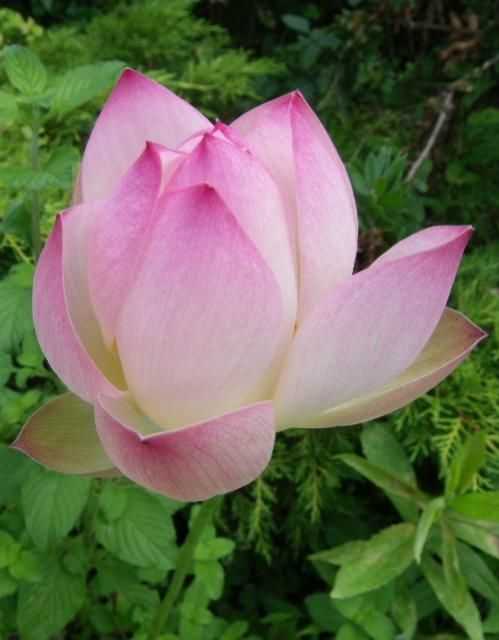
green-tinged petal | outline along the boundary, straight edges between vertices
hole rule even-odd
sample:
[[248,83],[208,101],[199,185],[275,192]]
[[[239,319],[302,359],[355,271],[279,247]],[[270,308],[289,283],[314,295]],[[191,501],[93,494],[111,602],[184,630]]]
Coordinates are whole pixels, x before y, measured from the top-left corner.
[[44,465],[59,472],[70,474],[104,476],[115,475],[115,468],[103,449],[96,432],[94,418],[94,407],[73,394],[68,393],[59,397],[42,407],[30,417],[12,446]]
[[420,355],[407,370],[390,382],[384,385],[377,390],[346,403],[337,406],[310,420],[303,426],[316,427],[346,426],[373,419],[399,409],[430,390],[451,373],[486,335],[482,330],[467,319],[463,314],[450,309],[446,309],[436,329]]

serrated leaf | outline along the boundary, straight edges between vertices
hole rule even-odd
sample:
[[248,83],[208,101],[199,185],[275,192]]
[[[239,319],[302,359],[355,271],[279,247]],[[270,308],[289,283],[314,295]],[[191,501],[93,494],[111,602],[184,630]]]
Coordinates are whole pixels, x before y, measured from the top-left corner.
[[51,102],[52,110],[58,115],[62,115],[92,99],[96,98],[114,85],[119,74],[125,66],[121,61],[106,61],[74,68],[64,74],[55,84]]
[[7,569],[0,569],[0,599],[11,595],[16,592],[18,586],[18,582],[10,574]]
[[423,510],[417,525],[414,547],[414,556],[417,562],[420,562],[422,552],[427,540],[431,528],[435,522],[437,522],[445,506],[445,500],[441,497],[430,501]]
[[368,636],[361,630],[356,626],[355,626],[350,623],[344,623],[338,630],[335,640],[369,640],[369,636]]
[[17,117],[18,113],[18,109],[17,102],[15,97],[3,91],[0,91],[0,122],[9,122]]
[[450,508],[467,517],[479,520],[499,523],[499,491],[494,492],[474,493],[457,496],[450,504]]
[[171,518],[161,501],[157,500],[155,496],[136,486],[123,487],[122,490],[127,492],[127,504],[126,508],[119,518],[107,523],[102,517],[97,519],[95,526],[95,532],[100,543],[109,551],[122,560],[141,567],[157,566],[167,570],[174,568],[177,549],[175,543],[175,532]]
[[25,583],[20,586],[17,615],[18,627],[23,640],[46,640],[62,630],[75,616],[83,604],[85,596],[85,582],[83,576],[75,576],[68,573],[57,556],[52,554],[41,558],[41,571],[42,579],[35,583]]
[[0,443],[0,505],[8,504],[16,501],[22,483],[30,471],[35,467],[35,463],[33,462],[23,454]]
[[212,560],[213,561],[194,562],[194,574],[197,579],[199,579],[205,588],[206,592],[210,599],[215,600],[219,599],[222,595],[224,582],[224,574],[223,569],[219,562]]
[[33,326],[31,310],[32,290],[32,282],[34,271],[34,266],[22,263],[14,266],[6,277],[0,283],[0,350],[7,351],[14,350],[28,332],[33,331]]
[[38,582],[42,577],[39,560],[37,556],[28,550],[22,550],[17,557],[14,562],[10,565],[9,570],[12,576],[20,580],[31,582]]
[[348,453],[335,456],[339,459],[385,491],[410,500],[421,506],[425,505],[428,501],[427,497],[412,483],[407,482],[379,466],[357,455]]
[[10,566],[17,558],[21,550],[21,546],[7,531],[0,531],[0,569]]
[[128,495],[126,491],[110,482],[109,482],[104,485],[98,499],[99,507],[107,521],[111,522],[122,517],[128,505]]
[[366,592],[374,590],[386,584],[399,575],[410,565],[413,559],[413,549],[415,533],[415,527],[409,523],[402,523],[387,528],[375,535],[367,541],[357,557],[348,563],[341,566],[336,577],[334,588],[331,594],[333,598],[348,598]]
[[11,45],[6,48],[4,56],[4,62],[6,73],[11,84],[22,93],[29,96],[39,94],[45,89],[47,78],[47,73],[44,66],[36,55],[26,48],[20,45]]
[[[393,435],[383,425],[373,422],[364,426],[361,435],[361,441],[364,454],[369,461],[381,468],[389,470],[403,480],[415,486],[417,485],[416,476],[405,451]],[[404,519],[416,523],[418,510],[416,505],[398,496],[388,493],[387,495]]]
[[445,580],[443,569],[432,559],[427,557],[422,560],[421,565],[422,570],[425,576],[442,605],[455,620],[465,629],[471,640],[483,640],[482,626],[479,612],[473,600],[467,591],[464,602],[461,606],[456,607],[453,596]]
[[43,551],[49,549],[59,542],[74,526],[78,520],[87,501],[91,482],[89,478],[62,475],[38,466],[29,476],[22,489],[22,502],[26,525],[29,534],[38,549]]
[[213,538],[213,539],[202,542],[197,546],[194,552],[194,559],[201,561],[217,560],[232,553],[235,547],[234,541],[224,538]]

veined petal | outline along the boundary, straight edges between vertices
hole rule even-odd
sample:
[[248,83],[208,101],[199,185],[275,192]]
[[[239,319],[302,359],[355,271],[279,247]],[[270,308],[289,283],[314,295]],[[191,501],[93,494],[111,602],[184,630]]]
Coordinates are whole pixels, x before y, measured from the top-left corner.
[[396,410],[408,404],[434,387],[450,374],[486,336],[484,332],[462,314],[450,309],[446,309],[437,327],[421,353],[409,368],[390,382],[373,392],[338,406],[308,421],[306,427],[322,427],[345,426],[374,419]]
[[392,380],[410,366],[419,354],[435,329],[441,317],[465,246],[472,232],[471,227],[456,227],[443,240],[437,227],[433,245],[428,242],[424,250],[373,265],[364,271],[356,274],[336,287],[310,315],[298,330],[279,384],[275,400],[279,428],[305,425],[312,418],[340,405],[372,392]]
[[129,388],[140,409],[163,428],[196,422],[253,402],[255,390],[273,359],[282,331],[282,302],[278,285],[270,269],[214,189],[204,184],[164,195],[160,202],[134,280],[120,316],[117,329],[117,344]]
[[114,342],[116,321],[132,280],[132,276],[142,244],[153,217],[154,208],[162,190],[163,175],[184,156],[166,149],[159,149],[158,145],[148,144],[139,158],[119,181],[111,196],[101,203],[100,210],[92,226],[87,262],[87,266],[91,301],[107,346],[111,348]]
[[67,393],[53,400],[34,413],[26,423],[12,447],[21,451],[47,467],[63,473],[78,475],[88,475],[101,476],[116,475],[116,469],[104,451],[96,432],[94,416],[94,407],[71,393]]
[[[78,280],[77,267],[66,275],[63,270],[63,245],[66,240],[65,235],[66,217],[59,216],[39,259],[34,281],[33,301],[34,321],[37,334],[41,347],[50,365],[67,386],[84,400],[92,402],[99,392],[113,393],[117,389],[94,362],[75,329],[69,310],[66,296],[65,275],[74,283],[68,286],[75,289],[72,295],[76,314],[78,318],[76,290]],[[113,378],[119,381],[119,370]],[[81,303],[79,308],[86,310],[85,304]],[[75,253],[72,258],[79,259],[79,254]],[[102,360],[107,358],[104,348]],[[82,288],[82,302],[85,294]],[[89,341],[96,336],[90,335]],[[77,234],[72,234],[75,241]]]
[[179,146],[182,141],[196,131],[209,128],[211,123],[200,113],[186,102],[159,84],[137,72],[127,68],[123,73],[100,114],[93,129],[84,154],[81,172],[81,193],[85,201],[108,196],[120,178],[139,156],[148,140],[173,148]]
[[296,207],[296,233],[299,259],[300,281],[299,318],[303,318],[332,287],[351,275],[357,250],[357,214],[351,186],[344,166],[326,131],[301,94],[295,92],[260,106],[245,114],[233,123],[233,127],[243,135],[249,146],[267,166],[287,197],[287,204]]
[[272,270],[281,290],[284,309],[281,352],[288,346],[295,323],[297,303],[297,283],[295,267],[283,203],[277,186],[265,167],[251,153],[230,141],[227,136],[231,135],[229,128],[218,124],[214,132],[203,136],[197,147],[181,164],[169,183],[169,189],[182,188],[201,183],[206,183],[214,187],[235,217],[240,225]]
[[97,429],[101,440],[109,456],[124,475],[144,486],[174,499],[189,501],[205,500],[215,495],[225,493],[242,487],[260,475],[270,460],[275,438],[275,428],[272,403],[267,401],[251,405],[201,423],[173,431],[143,435],[149,427],[126,395],[120,398],[100,397],[100,406],[96,410]]

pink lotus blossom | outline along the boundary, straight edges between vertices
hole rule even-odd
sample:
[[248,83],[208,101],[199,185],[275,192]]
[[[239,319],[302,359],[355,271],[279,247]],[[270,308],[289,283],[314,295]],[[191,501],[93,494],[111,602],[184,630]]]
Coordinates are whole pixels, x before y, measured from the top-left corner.
[[292,427],[328,427],[359,423],[391,412],[431,389],[456,368],[485,334],[461,314],[444,308],[472,227],[434,226],[401,241],[362,272],[352,275],[357,248],[357,214],[348,175],[325,129],[298,91],[252,109],[230,125],[212,124],[194,108],[158,84],[129,69],[122,76],[98,118],[86,148],[72,207],[59,215],[38,264],[34,288],[34,315],[38,338],[49,363],[71,391],[35,412],[13,445],[52,469],[71,474],[102,475],[122,474],[155,491],[181,500],[200,500],[241,487],[256,478],[269,463],[277,431]]

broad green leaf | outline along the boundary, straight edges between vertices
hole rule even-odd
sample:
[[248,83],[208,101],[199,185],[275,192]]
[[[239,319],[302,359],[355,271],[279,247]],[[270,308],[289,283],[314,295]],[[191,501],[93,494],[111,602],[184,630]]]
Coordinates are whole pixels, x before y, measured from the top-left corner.
[[76,524],[87,502],[91,481],[87,478],[64,475],[38,467],[28,477],[22,489],[22,502],[27,530],[36,546],[41,550],[48,550],[60,541]]
[[243,620],[239,620],[232,623],[225,629],[223,633],[220,637],[220,640],[238,640],[242,639],[245,635],[249,627],[249,623]]
[[474,493],[457,496],[449,505],[453,510],[469,518],[499,523],[499,491],[494,492]]
[[100,543],[109,551],[126,562],[142,567],[160,566],[165,571],[174,568],[177,549],[175,543],[175,532],[170,514],[161,501],[152,494],[136,486],[129,486],[123,485],[121,490],[125,491],[127,495],[127,503],[126,508],[118,518],[109,522],[102,517],[97,518],[95,525],[95,532]]
[[0,570],[11,565],[16,561],[21,549],[21,545],[6,531],[0,531]]
[[499,581],[482,557],[466,544],[462,543],[458,543],[457,547],[460,569],[470,588],[497,605],[499,605]]
[[128,492],[118,485],[108,482],[104,486],[98,497],[99,506],[106,520],[110,522],[117,520],[122,517],[126,510],[128,505]]
[[369,636],[368,636],[361,630],[356,626],[354,626],[350,623],[344,623],[338,630],[335,640],[369,640]]
[[0,506],[6,504],[17,501],[21,485],[23,481],[34,467],[35,469],[35,463],[23,454],[0,443]]
[[461,606],[456,607],[453,595],[446,582],[442,567],[429,557],[422,559],[421,566],[422,570],[425,576],[442,605],[448,612],[465,630],[469,636],[470,640],[483,640],[482,626],[479,612],[470,594],[467,591],[464,602]]
[[37,56],[26,48],[20,45],[11,45],[6,48],[4,56],[4,65],[9,80],[12,85],[22,93],[29,96],[39,94],[45,89],[47,78],[47,73],[45,68]]
[[29,550],[22,550],[13,563],[10,565],[9,570],[12,576],[20,580],[31,582],[38,582],[42,577],[39,558]]
[[7,351],[15,349],[27,333],[33,330],[33,326],[31,310],[32,284],[34,269],[32,265],[22,263],[15,265],[0,283],[0,350]]
[[18,586],[18,582],[10,574],[7,569],[0,569],[0,599],[12,595],[17,590]]
[[[412,485],[417,486],[416,476],[409,460],[403,448],[392,434],[381,423],[373,422],[363,426],[361,437],[362,448],[365,456],[372,463],[383,469],[388,469],[398,477]],[[415,504],[397,496],[389,493],[388,496],[404,519],[413,523],[417,522],[418,510]]]
[[454,608],[458,609],[464,605],[468,593],[466,581],[461,573],[457,551],[457,541],[454,532],[447,522],[444,519],[440,524],[442,545],[441,546],[441,554],[444,578],[446,582],[450,596],[453,598]]
[[42,168],[43,172],[53,177],[61,188],[71,188],[74,182],[77,166],[80,160],[80,155],[77,149],[68,145],[54,148],[48,157],[44,162]]
[[234,541],[226,538],[213,538],[213,539],[202,542],[197,546],[194,552],[194,559],[200,561],[217,560],[232,553],[235,547]]
[[445,500],[441,497],[433,500],[427,504],[423,510],[417,525],[414,549],[414,556],[417,562],[420,562],[422,552],[426,543],[430,530],[434,523],[438,522],[438,521],[445,506]]
[[18,113],[17,101],[14,96],[3,91],[0,91],[0,122],[2,123],[9,122],[17,117]]
[[499,559],[499,526],[490,522],[473,520],[457,514],[454,516],[451,511],[447,518],[454,532],[458,538],[498,559]]
[[409,523],[403,523],[386,528],[366,542],[363,549],[359,552],[358,556],[342,566],[338,572],[333,590],[331,594],[333,598],[346,598],[376,589],[389,582],[404,571],[411,563],[413,559],[413,549],[415,533],[415,527]]
[[283,23],[290,29],[299,33],[306,34],[310,32],[310,25],[309,21],[305,18],[301,16],[292,14],[286,14],[282,16]]
[[335,606],[344,618],[354,623],[355,627],[365,632],[370,640],[395,640],[396,632],[395,624],[384,613],[386,607],[380,606],[379,597],[385,589],[382,589],[377,591],[346,599],[334,601]]
[[417,628],[417,608],[415,600],[404,586],[401,584],[396,588],[394,597],[391,604],[391,614],[396,623],[403,632],[403,640],[412,640]]
[[51,108],[58,115],[62,115],[99,96],[114,85],[119,74],[125,66],[123,62],[117,61],[106,61],[77,67],[66,72],[55,84],[51,101]]
[[363,552],[367,541],[361,540],[350,541],[332,549],[319,552],[310,556],[310,559],[315,561],[317,560],[337,565],[342,565],[347,564],[357,558],[360,552]]
[[305,598],[305,606],[311,618],[319,627],[323,631],[333,633],[337,631],[344,620],[344,616],[340,615],[329,594],[323,593],[316,593]]
[[8,380],[14,370],[12,364],[11,356],[7,352],[0,351],[0,387],[3,387]]
[[483,625],[483,630],[487,633],[499,633],[499,607],[496,606],[492,608],[488,616]]
[[216,561],[212,560],[210,561],[200,561],[194,563],[194,575],[203,585],[209,598],[213,600],[219,599],[222,595],[224,583],[224,573],[221,564]]
[[469,487],[476,473],[482,468],[485,463],[485,432],[481,431],[470,436],[461,446],[453,460],[447,478],[445,492],[446,496],[448,497],[465,492]]
[[26,167],[13,167],[9,166],[0,168],[0,181],[12,189],[17,190],[26,189],[39,190],[48,188],[64,186],[57,177],[41,169],[37,170]]
[[428,498],[413,484],[405,481],[390,472],[385,470],[381,467],[361,457],[354,454],[339,454],[338,458],[386,492],[408,499],[420,506],[424,506],[428,502]]
[[42,579],[35,583],[25,583],[20,586],[17,615],[18,627],[23,640],[46,640],[61,631],[75,616],[83,604],[85,596],[85,581],[83,576],[75,576],[68,573],[57,556],[52,554],[44,556],[41,560],[41,571]]

